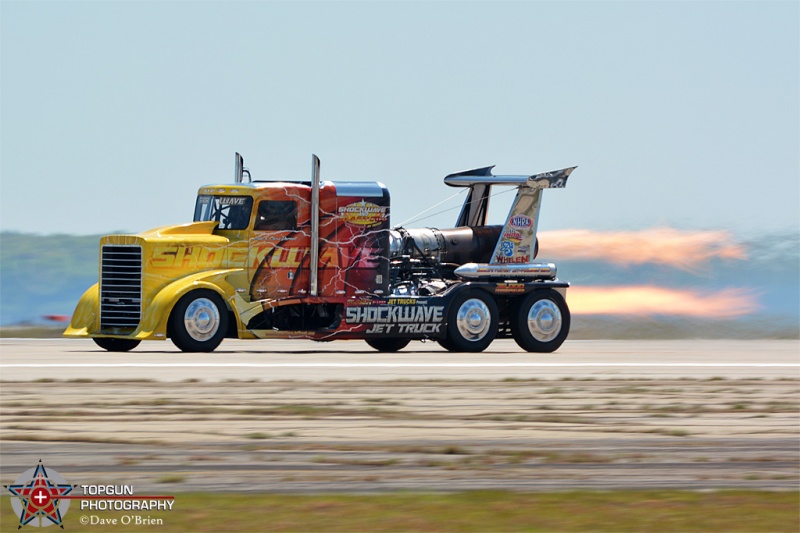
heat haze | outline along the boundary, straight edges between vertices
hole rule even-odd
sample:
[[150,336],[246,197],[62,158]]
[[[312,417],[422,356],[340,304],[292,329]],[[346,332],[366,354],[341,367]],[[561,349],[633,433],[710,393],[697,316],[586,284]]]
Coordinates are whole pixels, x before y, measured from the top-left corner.
[[595,231],[587,229],[579,229],[544,231],[539,234],[540,247],[543,255],[564,260],[598,260],[624,266],[637,265],[647,263],[667,265],[687,271],[696,271],[715,258],[730,260],[742,260],[747,258],[743,245],[734,242],[730,234],[725,231],[684,231],[672,228],[653,228],[639,231]]
[[703,318],[734,318],[757,311],[759,307],[754,294],[747,289],[731,288],[712,292],[651,286],[612,286],[596,287],[574,286],[568,290],[568,301],[572,314],[637,315],[676,315]]

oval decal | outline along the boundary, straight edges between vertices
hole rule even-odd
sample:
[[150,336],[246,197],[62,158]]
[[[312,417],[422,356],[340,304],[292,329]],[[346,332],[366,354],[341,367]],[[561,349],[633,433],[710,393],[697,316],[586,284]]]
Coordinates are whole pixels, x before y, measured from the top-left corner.
[[510,225],[515,228],[528,228],[532,226],[532,222],[531,218],[525,215],[514,215],[510,221]]
[[503,239],[518,243],[522,241],[523,235],[516,231],[510,230],[503,233]]
[[350,204],[339,208],[339,214],[345,223],[358,226],[373,226],[381,223],[387,219],[387,207],[374,204],[363,201]]

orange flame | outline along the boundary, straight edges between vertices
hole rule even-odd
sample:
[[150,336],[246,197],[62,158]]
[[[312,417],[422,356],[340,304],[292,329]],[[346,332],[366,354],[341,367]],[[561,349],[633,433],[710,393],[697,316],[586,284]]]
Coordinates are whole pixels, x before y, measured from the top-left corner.
[[610,286],[606,287],[573,287],[568,290],[568,302],[572,314],[644,315],[656,315],[661,314],[711,318],[731,318],[748,314],[760,309],[755,296],[751,291],[743,289],[728,289],[712,292],[701,292],[652,286]]
[[668,228],[653,228],[639,231],[615,231],[603,232],[581,229],[548,231],[540,233],[541,254],[560,259],[599,260],[625,266],[635,264],[650,263],[665,264],[691,272],[714,257],[725,259],[746,259],[746,253],[743,246],[733,242],[729,233],[724,231],[709,231],[691,232]]

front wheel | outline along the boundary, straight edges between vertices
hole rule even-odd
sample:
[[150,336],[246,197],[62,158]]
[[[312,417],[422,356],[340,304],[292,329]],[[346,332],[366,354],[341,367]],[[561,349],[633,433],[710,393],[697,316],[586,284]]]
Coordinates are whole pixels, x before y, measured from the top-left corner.
[[132,350],[140,344],[141,340],[126,339],[103,337],[96,337],[92,340],[100,347],[111,352],[126,352]]
[[410,339],[388,338],[372,338],[364,340],[369,346],[381,352],[396,352],[404,348],[410,343]]
[[497,334],[499,321],[499,313],[497,305],[491,296],[481,290],[470,290],[456,296],[450,307],[446,332],[446,338],[439,341],[441,345],[450,351],[467,352],[481,352],[489,346]]
[[226,333],[228,324],[228,312],[223,300],[216,292],[209,290],[197,290],[189,293],[180,299],[172,311],[169,322],[170,336],[174,344],[181,350],[185,352],[211,352],[221,343]]
[[537,290],[529,294],[516,309],[515,316],[511,317],[512,335],[519,346],[529,352],[553,352],[561,346],[569,332],[571,319],[569,310],[565,301],[561,294],[554,290]]

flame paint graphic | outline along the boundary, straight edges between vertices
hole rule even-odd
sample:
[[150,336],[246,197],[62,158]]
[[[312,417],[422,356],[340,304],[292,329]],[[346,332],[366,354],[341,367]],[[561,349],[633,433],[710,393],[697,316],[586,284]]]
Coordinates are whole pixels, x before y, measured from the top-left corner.
[[568,300],[570,309],[573,314],[638,315],[676,315],[707,318],[733,318],[757,311],[761,307],[757,304],[755,294],[747,289],[733,288],[711,292],[707,292],[651,286],[623,286],[589,287],[574,286],[568,290]]
[[671,228],[653,228],[639,231],[612,231],[604,232],[582,229],[548,231],[539,233],[541,253],[558,259],[598,260],[624,266],[648,263],[663,264],[687,271],[695,271],[713,258],[741,260],[747,257],[743,246],[734,242],[730,234],[725,231],[701,231],[697,232],[683,231]]

